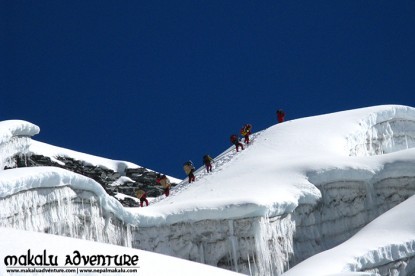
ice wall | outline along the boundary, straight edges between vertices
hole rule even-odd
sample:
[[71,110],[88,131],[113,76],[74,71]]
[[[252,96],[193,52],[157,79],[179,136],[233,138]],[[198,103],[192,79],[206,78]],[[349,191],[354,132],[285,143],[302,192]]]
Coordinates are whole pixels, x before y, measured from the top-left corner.
[[[356,267],[351,267],[347,268],[351,271],[355,271],[358,270],[364,272],[372,273],[375,275],[391,275],[395,276],[404,275],[415,275],[415,256],[412,255],[413,250],[415,247],[415,240],[408,241],[410,242],[400,244],[396,244],[386,247],[381,248],[377,251],[373,251],[357,259],[355,265]],[[375,262],[382,259],[385,260],[380,264]],[[359,266],[359,270],[355,268]],[[402,257],[398,256],[401,255]]]
[[375,178],[366,180],[339,180],[317,184],[321,190],[323,195],[321,202],[317,205],[300,205],[295,211],[293,215],[296,226],[296,232],[294,238],[294,256],[291,262],[291,266],[315,254],[333,247],[345,241],[351,237],[363,227],[375,218],[415,194],[415,176],[388,177],[386,174],[385,178],[379,179]]
[[23,230],[40,232],[72,237],[89,240],[131,247],[131,235],[130,226],[125,224],[111,213],[105,212],[100,204],[99,200],[96,195],[89,191],[75,190],[68,186],[60,187],[38,188],[22,191],[0,199],[0,227],[10,227]]
[[[185,222],[154,227],[142,227],[134,229],[132,247],[178,257],[236,271],[248,275],[279,275],[296,264],[313,255],[333,247],[345,241],[378,216],[415,194],[415,175],[402,173],[400,177],[393,177],[388,172],[394,168],[385,168],[385,172],[374,175],[370,178],[366,177],[360,180],[353,179],[336,180],[330,181],[330,177],[322,175],[312,179],[322,192],[323,197],[319,203],[315,205],[303,204],[297,207],[293,213],[271,218],[260,217],[230,220],[207,220],[195,222]],[[345,172],[338,172],[340,176]]]
[[206,220],[195,222],[184,222],[171,225],[164,225],[152,227],[142,227],[133,229],[133,247],[150,251],[182,258],[207,264],[231,270],[250,275],[279,275],[288,268],[289,260],[293,253],[293,243],[294,223],[290,215],[282,217],[266,218],[261,217],[230,220]]
[[414,109],[407,107],[396,108],[398,107],[374,113],[359,122],[359,128],[356,132],[352,133],[347,138],[348,149],[350,153],[350,156],[364,156],[379,155],[398,151],[415,147],[415,118]]

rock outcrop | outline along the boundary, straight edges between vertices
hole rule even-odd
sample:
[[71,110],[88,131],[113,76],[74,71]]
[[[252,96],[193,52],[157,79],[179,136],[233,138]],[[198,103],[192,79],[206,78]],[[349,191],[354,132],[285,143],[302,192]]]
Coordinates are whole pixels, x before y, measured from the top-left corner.
[[[125,207],[139,207],[139,203],[135,198],[135,192],[139,189],[146,191],[149,197],[156,197],[161,195],[163,191],[162,187],[156,183],[156,178],[158,173],[147,169],[143,167],[137,168],[126,168],[123,172],[118,172],[98,166],[92,166],[84,163],[83,161],[74,159],[69,157],[57,157],[59,163],[46,156],[33,154],[18,154],[14,156],[15,162],[14,161],[15,167],[27,167],[50,166],[57,167],[83,175],[92,179],[102,185],[102,186],[109,195],[114,196],[119,193],[121,193],[132,197],[116,197]],[[174,187],[177,184],[173,183]],[[7,167],[10,169],[13,167]]]

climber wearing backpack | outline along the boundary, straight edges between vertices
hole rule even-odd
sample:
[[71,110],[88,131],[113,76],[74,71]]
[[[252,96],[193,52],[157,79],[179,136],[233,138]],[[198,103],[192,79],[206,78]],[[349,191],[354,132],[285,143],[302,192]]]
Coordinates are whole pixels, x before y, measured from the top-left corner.
[[251,134],[252,126],[251,124],[246,124],[241,128],[240,132],[241,134],[244,138],[244,142],[245,144],[249,144],[250,141],[249,136]]
[[205,165],[207,173],[212,172],[212,165],[213,159],[207,154],[203,156],[203,164]]
[[164,188],[163,193],[167,198],[169,195],[170,190],[171,186],[170,180],[165,176],[167,175],[162,175],[161,177],[160,175],[156,178],[156,182],[162,186]]
[[234,135],[231,135],[230,139],[231,143],[235,145],[237,153],[239,150],[239,148],[240,146],[243,151],[244,149],[244,148],[242,144],[243,143],[240,143],[237,135],[236,134],[232,134]]
[[195,170],[193,163],[189,160],[190,161],[185,162],[183,166],[184,172],[185,170],[186,175],[188,175],[189,179],[189,183],[194,182],[195,180],[194,172]]
[[140,206],[143,207],[143,203],[145,202],[147,207],[149,204],[149,203],[147,199],[147,194],[146,192],[142,190],[138,190],[136,193],[137,198],[140,200]]

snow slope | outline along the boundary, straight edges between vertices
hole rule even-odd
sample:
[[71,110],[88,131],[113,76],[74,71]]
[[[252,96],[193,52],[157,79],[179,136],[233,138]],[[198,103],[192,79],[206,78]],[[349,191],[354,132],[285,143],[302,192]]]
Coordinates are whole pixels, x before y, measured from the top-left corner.
[[[44,250],[47,256],[52,256],[56,257],[56,266],[46,265],[36,266],[37,271],[52,269],[56,269],[57,273],[43,272],[22,273],[16,272],[8,272],[7,269],[15,268],[24,270],[30,266],[19,265],[6,267],[2,261],[0,268],[0,275],[24,275],[98,275],[152,275],[156,276],[173,275],[218,275],[229,276],[238,274],[225,270],[180,259],[140,250],[94,242],[70,238],[18,230],[7,228],[0,228],[0,243],[2,247],[0,251],[0,258],[3,262],[6,256],[27,256],[29,248],[32,255],[43,255]],[[75,252],[79,252],[80,255],[87,256],[105,255],[116,256],[128,255],[132,257],[137,255],[138,261],[136,265],[117,266],[113,264],[104,266],[90,265],[75,265],[77,261]],[[131,269],[131,272],[102,272],[106,269],[116,269]],[[74,265],[67,263],[67,255],[73,261]],[[88,268],[98,270],[95,272],[87,272]],[[75,269],[75,272],[70,272],[65,269]],[[85,272],[79,271],[84,268]]]
[[[373,131],[371,126],[399,118],[408,122],[407,149],[415,146],[415,109],[403,106],[378,106],[295,120],[273,126],[263,131],[247,149],[237,154],[228,155],[229,160],[221,164],[216,163],[212,175],[198,177],[196,182],[190,185],[183,181],[180,186],[188,186],[183,191],[165,199],[152,207],[134,210],[140,217],[140,224],[174,223],[184,218],[192,220],[211,219],[231,219],[243,217],[262,216],[271,217],[291,212],[300,204],[314,204],[321,199],[321,193],[314,183],[319,182],[318,176],[324,174],[326,180],[351,178],[366,179],[381,171],[387,163],[414,161],[414,151],[404,149],[401,154],[390,156],[351,156],[351,149],[357,147],[361,140],[367,139],[367,131]],[[391,144],[388,151],[397,150]],[[390,145],[386,137],[385,144]],[[330,176],[327,171],[334,172]],[[391,135],[393,141],[393,130]]]

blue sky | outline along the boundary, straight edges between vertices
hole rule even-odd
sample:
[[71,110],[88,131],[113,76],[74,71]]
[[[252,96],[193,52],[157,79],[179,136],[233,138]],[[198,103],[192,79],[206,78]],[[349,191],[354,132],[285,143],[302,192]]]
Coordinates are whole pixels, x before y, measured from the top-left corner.
[[180,178],[185,178],[182,163],[191,158],[199,166],[204,153],[217,155],[230,146],[229,135],[238,132],[243,123],[251,123],[255,131],[264,129],[276,123],[275,111],[280,107],[286,111],[288,120],[356,108],[382,104],[401,104],[414,106],[415,74],[415,1],[8,1],[0,0],[0,120],[23,119],[39,125],[42,131],[35,139],[54,145],[113,159],[129,161]]

